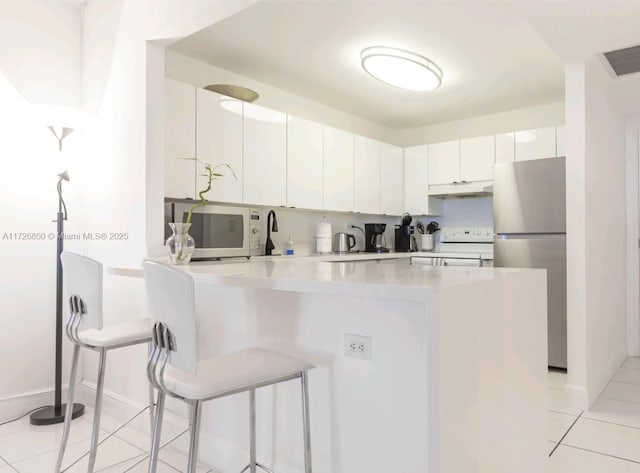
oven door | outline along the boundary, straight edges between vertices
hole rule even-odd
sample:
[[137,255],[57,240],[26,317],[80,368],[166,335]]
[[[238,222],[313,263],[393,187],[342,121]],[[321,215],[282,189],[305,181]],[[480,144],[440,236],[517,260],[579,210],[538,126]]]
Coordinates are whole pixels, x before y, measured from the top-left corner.
[[[195,239],[195,249],[191,260],[241,256],[250,256],[250,208],[206,205],[195,209],[192,216],[189,234]],[[172,203],[173,209],[172,215],[173,221],[182,222],[186,221],[191,204]]]
[[439,257],[433,257],[417,256],[411,258],[411,264],[419,264],[435,266],[466,267],[482,267],[482,260],[479,258],[461,258]]

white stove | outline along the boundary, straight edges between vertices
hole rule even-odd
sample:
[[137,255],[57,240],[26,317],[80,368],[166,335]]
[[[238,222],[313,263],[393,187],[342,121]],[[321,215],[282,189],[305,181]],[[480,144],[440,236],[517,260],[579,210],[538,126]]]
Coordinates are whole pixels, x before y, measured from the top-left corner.
[[440,231],[440,243],[437,251],[425,253],[411,258],[412,264],[424,264],[436,266],[473,266],[478,267],[487,265],[487,261],[493,261],[493,227],[487,226],[473,226],[465,227],[457,226],[455,227],[443,227]]

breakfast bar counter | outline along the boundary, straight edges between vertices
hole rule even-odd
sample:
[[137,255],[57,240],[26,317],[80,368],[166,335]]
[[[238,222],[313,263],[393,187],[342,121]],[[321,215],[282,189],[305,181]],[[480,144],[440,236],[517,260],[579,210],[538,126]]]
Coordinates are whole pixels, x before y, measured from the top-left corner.
[[[546,440],[546,276],[544,270],[493,268],[442,268],[411,264],[407,258],[371,261],[330,261],[282,257],[231,263],[195,263],[179,268],[189,272],[195,280],[198,317],[198,355],[203,359],[250,346],[262,346],[309,360],[317,366],[309,374],[311,409],[311,437],[315,473],[461,472],[536,473],[547,471]],[[258,455],[261,462],[279,472],[302,472],[301,420],[298,413],[299,394],[296,382],[258,390]],[[240,471],[248,457],[248,400],[242,395],[209,403],[202,419],[202,459],[222,471]],[[141,268],[112,268],[111,274],[142,276]]]

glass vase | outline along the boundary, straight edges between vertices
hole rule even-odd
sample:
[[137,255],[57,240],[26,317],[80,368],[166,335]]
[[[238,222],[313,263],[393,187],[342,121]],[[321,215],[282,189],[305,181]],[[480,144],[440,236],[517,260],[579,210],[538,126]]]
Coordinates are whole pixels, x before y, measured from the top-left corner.
[[165,245],[168,251],[170,259],[172,264],[188,264],[190,260],[195,247],[194,239],[189,235],[188,231],[191,225],[190,223],[168,223],[173,233],[166,241]]

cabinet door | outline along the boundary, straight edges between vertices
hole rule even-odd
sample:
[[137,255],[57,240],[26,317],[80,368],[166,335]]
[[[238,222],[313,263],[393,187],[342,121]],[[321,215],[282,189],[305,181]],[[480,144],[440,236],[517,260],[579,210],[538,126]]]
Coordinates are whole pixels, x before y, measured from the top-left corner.
[[287,127],[287,206],[311,209],[322,209],[323,201],[323,125],[295,117],[289,116]]
[[180,158],[196,158],[196,87],[172,80],[165,79],[165,100],[164,123],[165,128],[164,153],[164,169],[165,197],[180,198],[195,198],[195,180],[196,170],[195,161]]
[[495,137],[491,135],[460,140],[460,178],[461,182],[487,181],[493,179],[493,167],[495,160]]
[[372,139],[356,135],[354,139],[354,210],[358,212],[374,214],[381,214],[380,191],[380,142]]
[[520,161],[556,157],[556,131],[555,127],[548,127],[535,129],[518,131],[515,132],[515,160]]
[[515,148],[514,133],[504,133],[495,135],[495,163],[504,163],[513,162],[515,159]]
[[[233,174],[227,167],[221,166],[215,171],[225,175],[213,182],[211,191],[204,195],[209,201],[239,203],[243,203],[243,174],[242,137],[243,133],[242,102],[237,100],[202,89],[198,89],[196,105],[197,129],[196,148],[198,159],[204,163],[215,165],[226,163],[233,169]],[[206,188],[207,180],[202,163],[197,163],[196,199],[198,192]]]
[[381,142],[380,190],[381,210],[382,214],[395,215],[401,215],[404,211],[404,196],[403,192],[404,170],[404,160],[402,148]]
[[459,140],[429,144],[429,169],[428,176],[430,185],[447,184],[460,181],[459,164]]
[[243,202],[247,204],[274,206],[286,206],[286,115],[266,108],[244,102],[243,113],[244,133],[243,132],[244,157]]
[[566,155],[565,146],[565,125],[561,125],[556,127],[556,157],[562,157]]
[[428,189],[429,181],[428,176],[429,170],[428,149],[428,145],[422,145],[404,148],[404,210],[412,215],[441,215],[443,212],[443,201],[439,199],[428,196]]
[[323,196],[324,202],[323,206],[325,210],[344,211],[353,211],[354,207],[354,135],[345,131],[325,126],[323,135],[324,147],[323,145],[324,189]]

